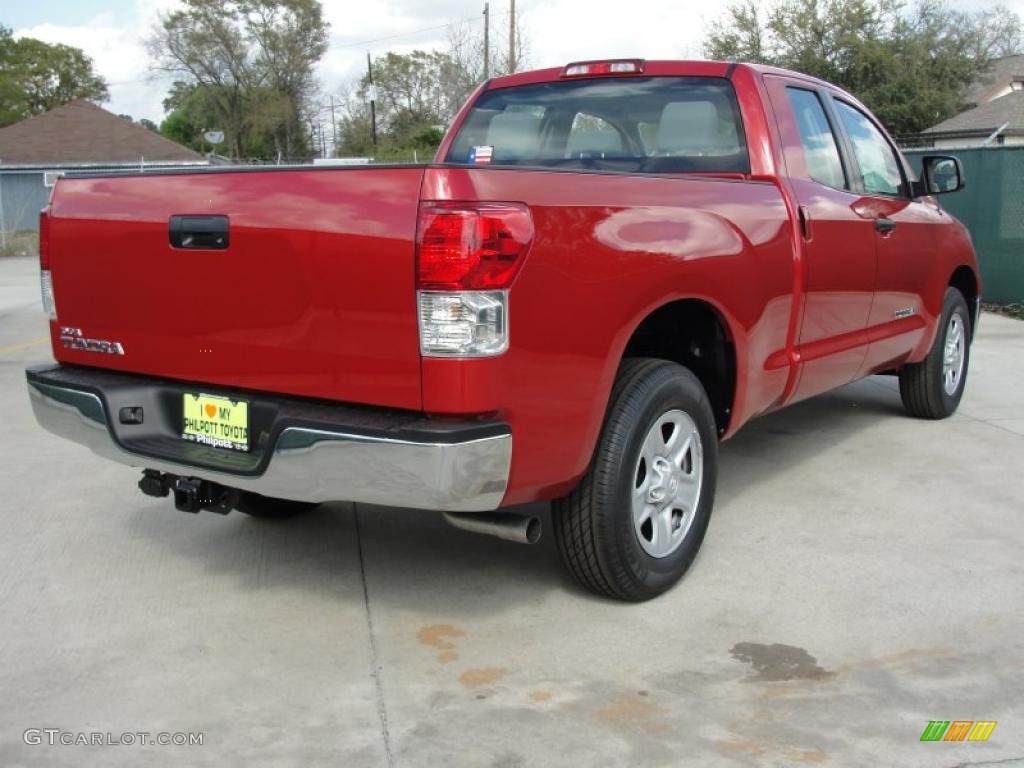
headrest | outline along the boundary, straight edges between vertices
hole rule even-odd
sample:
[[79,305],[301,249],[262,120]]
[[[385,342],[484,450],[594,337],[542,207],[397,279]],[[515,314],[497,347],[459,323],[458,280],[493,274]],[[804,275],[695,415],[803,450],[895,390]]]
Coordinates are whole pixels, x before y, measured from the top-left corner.
[[713,151],[731,143],[735,143],[734,130],[731,125],[724,130],[719,115],[719,110],[712,101],[697,101],[671,102],[663,108],[657,134],[657,151],[662,154],[681,155],[694,155]]
[[493,117],[490,122],[486,138],[486,144],[492,146],[496,162],[503,160],[515,160],[535,156],[539,148],[539,135],[540,115],[527,112],[504,112]]
[[622,142],[620,134],[614,129],[607,127],[602,129],[575,131],[571,132],[566,147],[566,158],[576,157],[584,153],[618,155],[622,153]]

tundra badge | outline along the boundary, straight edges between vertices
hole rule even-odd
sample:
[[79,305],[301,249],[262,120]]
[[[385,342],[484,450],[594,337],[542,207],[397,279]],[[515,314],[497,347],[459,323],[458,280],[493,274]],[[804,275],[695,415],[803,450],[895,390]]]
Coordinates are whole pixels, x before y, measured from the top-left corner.
[[91,352],[119,355],[124,355],[124,350],[121,342],[84,338],[80,328],[61,326],[60,331],[60,341],[65,348]]

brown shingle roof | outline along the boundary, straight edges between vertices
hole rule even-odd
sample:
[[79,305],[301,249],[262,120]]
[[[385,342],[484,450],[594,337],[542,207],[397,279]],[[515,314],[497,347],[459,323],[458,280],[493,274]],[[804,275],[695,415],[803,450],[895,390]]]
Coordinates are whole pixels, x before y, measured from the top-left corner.
[[1024,91],[1014,91],[1003,96],[961,113],[925,130],[924,133],[965,132],[990,133],[1005,125],[1007,131],[1012,132],[1024,130]]
[[1018,54],[1003,57],[992,61],[987,70],[978,77],[968,88],[963,97],[964,104],[974,106],[980,104],[996,90],[1006,87],[1015,79],[1024,78],[1024,55]]
[[86,101],[76,101],[0,129],[0,164],[59,164],[139,162],[142,157],[147,161],[200,161],[204,159],[200,154]]

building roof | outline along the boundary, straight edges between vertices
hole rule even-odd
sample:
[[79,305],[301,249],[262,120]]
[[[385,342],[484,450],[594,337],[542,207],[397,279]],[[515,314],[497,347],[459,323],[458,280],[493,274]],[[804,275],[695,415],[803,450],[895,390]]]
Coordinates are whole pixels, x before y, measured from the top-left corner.
[[957,133],[988,134],[1005,125],[1004,132],[1024,132],[1024,91],[1014,91],[1001,97],[985,103],[961,113],[925,130],[924,134],[943,133]]
[[65,165],[129,162],[151,161],[200,162],[205,160],[203,156],[144,127],[124,119],[89,102],[80,100],[69,103],[43,114],[29,118],[0,129],[0,165],[16,164]]
[[963,98],[964,104],[972,106],[982,104],[990,98],[992,93],[997,92],[1007,87],[1016,80],[1024,80],[1024,54],[1017,54],[1003,57],[993,60],[988,69],[967,88]]

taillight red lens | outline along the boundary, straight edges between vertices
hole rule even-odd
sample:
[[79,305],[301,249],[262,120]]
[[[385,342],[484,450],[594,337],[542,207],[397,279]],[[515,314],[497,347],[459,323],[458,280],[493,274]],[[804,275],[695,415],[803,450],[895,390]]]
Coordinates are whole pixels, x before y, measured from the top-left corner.
[[41,270],[50,270],[50,234],[49,207],[42,209],[39,218],[38,247]]
[[519,270],[533,237],[532,217],[527,206],[511,203],[424,203],[420,206],[417,240],[418,287],[439,290],[475,290],[500,289],[508,287]]

